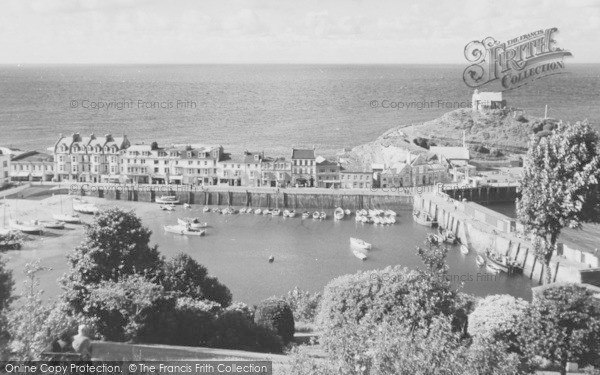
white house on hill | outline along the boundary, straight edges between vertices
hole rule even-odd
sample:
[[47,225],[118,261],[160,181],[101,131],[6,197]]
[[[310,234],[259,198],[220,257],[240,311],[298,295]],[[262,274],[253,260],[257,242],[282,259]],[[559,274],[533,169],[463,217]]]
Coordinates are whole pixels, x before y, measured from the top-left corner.
[[476,89],[473,94],[472,99],[472,111],[481,111],[493,109],[501,109],[506,106],[506,102],[503,98],[502,92],[480,92]]

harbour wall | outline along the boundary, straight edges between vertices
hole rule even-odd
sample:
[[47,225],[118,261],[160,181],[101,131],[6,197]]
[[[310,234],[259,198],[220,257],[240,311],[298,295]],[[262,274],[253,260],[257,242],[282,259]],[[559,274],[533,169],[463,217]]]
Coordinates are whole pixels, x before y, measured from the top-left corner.
[[[465,202],[453,199],[449,196],[442,193],[433,193],[414,198],[414,209],[424,210],[437,220],[441,227],[451,229],[462,243],[467,245],[471,250],[482,254],[489,250],[498,254],[506,256],[522,268],[525,276],[539,283],[543,283],[545,276],[545,265],[535,256],[533,245],[515,231],[515,221],[509,217],[472,202]],[[598,258],[586,253],[584,257],[582,254],[561,244],[550,265],[552,281],[563,282],[588,283],[594,285],[600,285],[600,271]],[[572,259],[576,255],[581,259]]]
[[480,203],[492,203],[515,202],[518,196],[517,187],[515,186],[482,186],[474,187],[468,186],[464,187],[460,186],[453,187],[450,184],[449,188],[444,188],[444,193],[448,194],[451,198],[458,200],[466,199],[469,201]]
[[[135,190],[110,190],[96,189],[92,191],[78,190],[75,194],[82,196],[90,196],[115,200],[147,202],[153,202],[162,195],[177,196],[181,203],[204,205],[216,205],[261,208],[273,208],[301,210],[306,209],[332,209],[339,207],[352,210],[374,208],[379,208],[397,210],[411,210],[413,205],[413,197],[409,195],[394,195],[346,194],[336,191],[330,194],[293,193],[283,192],[227,191],[174,191],[162,192]],[[71,189],[71,194],[75,193]]]

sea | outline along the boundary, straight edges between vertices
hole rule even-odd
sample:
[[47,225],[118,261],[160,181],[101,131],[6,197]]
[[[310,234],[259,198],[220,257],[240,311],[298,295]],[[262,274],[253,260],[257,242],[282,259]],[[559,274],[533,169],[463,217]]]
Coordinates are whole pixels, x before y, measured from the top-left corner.
[[[223,145],[229,152],[259,151],[278,156],[289,156],[293,147],[315,147],[318,154],[327,155],[374,140],[389,128],[432,120],[453,109],[470,105],[472,90],[462,80],[464,65],[51,65],[2,65],[0,69],[0,145],[27,150],[43,150],[54,145],[60,134],[127,135],[132,144],[157,141],[160,145],[197,143]],[[565,73],[540,79],[504,94],[508,106],[520,108],[532,116],[543,116],[547,105],[548,116],[572,122],[587,119],[597,127],[600,122],[600,64],[569,64]]]
[[[392,127],[410,125],[434,119],[451,110],[470,105],[472,91],[462,80],[463,65],[51,65],[0,66],[0,145],[26,150],[44,150],[53,146],[61,134],[127,135],[132,144],[157,142],[164,147],[173,144],[221,144],[227,152],[262,151],[271,156],[291,156],[291,147],[315,147],[317,154],[327,156],[373,140]],[[193,213],[211,223],[207,236],[202,238],[181,238],[164,232],[163,225],[174,224],[177,215],[159,212],[142,219],[153,231],[152,240],[166,257],[182,251],[192,255],[232,290],[235,300],[252,304],[272,295],[281,295],[296,286],[312,291],[321,291],[332,278],[357,271],[399,265],[414,268],[422,266],[414,249],[421,244],[428,230],[414,223],[409,212],[401,213],[399,224],[387,227],[357,224],[352,220],[319,222],[248,215],[226,216],[202,213],[198,206]],[[520,88],[504,93],[508,106],[520,108],[532,116],[543,116],[547,106],[548,116],[573,122],[586,119],[600,129],[600,65],[570,64],[566,73],[540,79]],[[449,270],[458,289],[480,296],[502,292],[529,299],[535,282],[526,277],[501,275],[494,278],[476,266],[473,253],[465,256],[453,247],[448,255]],[[80,242],[66,239],[63,248],[44,256],[51,270],[41,275],[48,299],[55,297],[61,292],[56,281],[66,270],[65,254]],[[349,237],[359,237],[373,243],[374,248],[365,262],[357,260],[349,249]],[[9,263],[18,268],[33,255],[44,250],[43,243],[37,242],[23,253],[13,253]],[[266,261],[271,254],[276,258],[274,264]]]

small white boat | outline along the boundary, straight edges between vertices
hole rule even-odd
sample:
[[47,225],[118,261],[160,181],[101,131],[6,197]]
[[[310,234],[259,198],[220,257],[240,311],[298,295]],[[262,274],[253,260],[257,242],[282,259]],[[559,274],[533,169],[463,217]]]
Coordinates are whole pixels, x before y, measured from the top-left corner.
[[39,222],[35,221],[28,223],[23,222],[19,220],[10,220],[9,223],[11,229],[17,230],[24,233],[35,234],[41,234],[43,231],[44,227],[39,224]]
[[442,243],[443,241],[442,237],[436,234],[432,233],[428,233],[427,235],[427,239],[430,243],[438,245]]
[[177,196],[163,196],[155,198],[155,202],[157,203],[164,204],[179,204],[180,202]]
[[356,215],[355,217],[355,221],[357,222],[361,222],[363,217],[359,215]]
[[380,215],[379,214],[378,210],[374,210],[373,208],[373,210],[369,209],[368,211],[368,215],[372,217],[376,216]]
[[288,217],[292,218],[296,216],[297,212],[296,214],[295,210],[293,210],[289,212]]
[[389,210],[385,210],[385,215],[390,216],[396,216],[397,214],[397,213],[393,211],[388,209]]
[[206,206],[203,208],[203,212],[205,213],[210,212],[211,208],[210,210],[210,207]]
[[262,211],[262,214],[265,215],[271,215],[272,213],[272,211],[268,209],[266,209]]
[[273,263],[275,259],[273,255],[272,255],[268,258],[268,262],[270,263]]
[[274,216],[277,216],[281,215],[281,210],[277,209],[275,209],[270,213]]
[[259,208],[255,210],[254,213],[255,215],[259,215],[262,214],[262,210]]
[[289,217],[290,213],[290,211],[286,209],[286,210],[283,211],[283,217]]
[[246,208],[242,208],[239,210],[239,214],[243,214],[246,213]]
[[467,255],[469,253],[469,249],[466,245],[462,244],[460,246],[460,251],[463,255]]
[[82,222],[81,221],[78,215],[74,214],[75,215],[63,214],[54,214],[52,219],[66,223],[74,224],[78,224]]
[[356,249],[352,250],[353,254],[359,259],[364,261],[365,260],[367,259],[367,255],[360,251]]
[[95,214],[99,212],[99,208],[93,204],[88,203],[84,203],[84,204],[75,205],[73,206],[73,210],[81,213],[88,214]]
[[476,258],[476,264],[480,267],[484,266],[486,262],[484,257],[478,254]]
[[185,226],[177,225],[173,225],[171,226],[164,226],[164,230],[168,232],[182,235],[197,236],[202,236],[205,234],[205,230],[193,230],[189,229]]
[[495,264],[490,262],[487,262],[485,265],[487,271],[494,274],[498,274],[503,271]]
[[205,228],[208,226],[207,222],[202,222],[197,218],[178,218],[177,220],[179,225],[185,226],[189,225],[191,229],[198,229]]
[[184,202],[183,207],[187,209],[191,209],[191,205],[187,203],[185,203]]
[[220,208],[217,207],[213,207],[211,211],[215,213],[221,213],[221,212]]
[[323,211],[322,211],[319,216],[319,218],[323,220],[327,218],[327,214]]
[[352,211],[348,209],[344,210],[344,212],[346,216],[350,216],[352,215]]
[[370,218],[366,216],[362,216],[361,219],[362,223],[368,223],[372,220]]
[[362,249],[366,250],[370,250],[372,247],[372,245],[371,244],[366,242],[363,240],[356,238],[351,237],[350,240],[350,242],[351,246]]
[[427,212],[415,210],[413,213],[413,217],[414,221],[420,224],[425,226],[432,227],[437,225],[437,221],[432,219],[430,215]]
[[310,217],[311,216],[309,212],[308,211],[304,211],[302,215],[302,219],[306,219]]
[[334,216],[335,220],[341,220],[343,219],[345,214],[343,209],[341,207],[337,207],[334,212]]
[[166,211],[173,211],[175,210],[175,206],[173,205],[163,205],[159,206],[160,209]]
[[45,228],[52,229],[64,229],[65,225],[65,223],[61,221],[40,221],[39,224]]

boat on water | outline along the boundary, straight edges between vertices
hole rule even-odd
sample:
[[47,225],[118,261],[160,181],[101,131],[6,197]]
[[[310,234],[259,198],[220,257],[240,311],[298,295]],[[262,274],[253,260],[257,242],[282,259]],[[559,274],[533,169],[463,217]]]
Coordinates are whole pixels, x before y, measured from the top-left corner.
[[202,236],[204,235],[206,231],[204,230],[194,230],[185,226],[179,225],[172,225],[170,226],[164,226],[164,230],[167,232],[183,235],[194,236]]
[[210,207],[206,206],[203,208],[203,212],[205,213],[210,212],[211,208],[210,210]]
[[476,258],[476,264],[480,267],[484,266],[486,263],[485,258],[479,254],[478,254]]
[[155,202],[161,204],[179,204],[180,202],[177,196],[163,196],[155,198]]
[[461,254],[466,255],[469,253],[469,249],[465,244],[461,244],[460,246],[460,250]]
[[81,220],[77,214],[70,215],[68,214],[54,214],[53,217],[54,220],[64,222],[62,223],[77,224],[81,223]]
[[64,229],[65,225],[65,223],[61,221],[40,221],[39,224],[45,228],[50,229]]
[[335,220],[341,220],[343,219],[345,214],[343,209],[341,207],[337,207],[334,212],[334,216]]
[[74,205],[72,210],[79,212],[79,213],[90,214],[95,214],[99,212],[99,208],[96,205],[88,203],[84,203],[82,204]]
[[491,268],[499,270],[499,271],[508,273],[511,267],[507,264],[506,257],[502,257],[494,254],[492,253],[488,253],[486,257],[486,265],[489,270],[490,266]]
[[221,213],[221,210],[217,207],[215,207],[211,209],[212,212],[217,213]]
[[494,264],[492,263],[487,263],[487,261],[485,265],[487,271],[494,274],[497,274],[503,271],[502,270]]
[[262,210],[259,208],[255,210],[254,209],[254,214],[257,215],[258,215],[262,214]]
[[270,213],[274,216],[277,216],[281,215],[281,210],[277,209],[275,209]]
[[304,211],[302,214],[302,219],[306,219],[310,217],[311,216],[309,212],[308,211]]
[[449,230],[445,230],[445,232],[443,236],[444,238],[444,242],[451,244],[455,244],[457,241],[456,235],[455,235],[453,231]]
[[272,214],[272,211],[268,209],[266,209],[262,211],[263,216],[264,215],[268,215]]
[[292,218],[296,216],[297,212],[296,214],[295,210],[293,210],[289,212],[288,217]]
[[327,214],[323,211],[322,211],[319,216],[319,218],[323,220],[327,218]]
[[184,226],[188,225],[193,229],[198,229],[205,228],[209,225],[208,224],[207,222],[202,222],[197,218],[178,218],[177,220],[178,224]]
[[393,211],[388,209],[389,210],[386,210],[384,211],[385,215],[390,216],[396,216],[397,214],[397,213]]
[[430,243],[438,245],[442,243],[443,241],[442,237],[434,233],[428,233],[427,235],[427,239]]
[[191,209],[191,205],[187,203],[185,203],[184,202],[183,207],[187,209]]
[[315,211],[312,215],[313,219],[319,219],[320,217],[320,213],[317,211]]
[[283,211],[283,217],[289,217],[290,211],[286,209],[286,210]]
[[352,211],[348,209],[344,210],[344,212],[346,216],[350,216],[352,215]]
[[363,260],[363,261],[367,259],[367,255],[360,251],[361,250],[353,249],[352,251],[355,256],[356,257],[361,260]]
[[350,243],[352,247],[354,247],[366,250],[370,250],[372,247],[372,245],[361,239],[351,237],[350,239]]
[[423,211],[415,210],[413,213],[413,218],[415,222],[421,225],[432,227],[437,225],[437,221],[431,218],[431,216],[427,213]]
[[19,220],[9,220],[9,224],[12,229],[25,233],[32,234],[42,234],[44,227],[40,225],[38,221],[34,221],[29,223],[23,222]]
[[358,222],[362,222],[362,220],[363,216],[359,215],[356,215],[355,217],[355,221]]
[[173,211],[175,210],[175,206],[173,205],[163,205],[159,206],[160,209],[164,211]]
[[273,255],[272,255],[268,258],[268,262],[270,263],[273,263],[275,259]]

